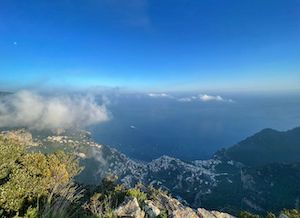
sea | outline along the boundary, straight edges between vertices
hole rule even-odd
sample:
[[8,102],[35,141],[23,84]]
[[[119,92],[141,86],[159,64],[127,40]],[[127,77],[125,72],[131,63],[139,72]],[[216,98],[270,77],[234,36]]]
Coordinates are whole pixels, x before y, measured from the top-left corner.
[[[270,128],[283,131],[300,126],[300,93],[260,93],[215,93],[211,94],[195,93],[134,93],[112,94],[105,96],[106,105],[111,117],[109,121],[95,125],[88,129],[92,132],[92,136],[98,143],[112,146],[133,159],[143,161],[150,161],[164,155],[175,157],[187,161],[206,159],[211,158],[217,150],[237,144],[240,141],[265,128]],[[103,96],[99,97],[99,101],[104,101]]]

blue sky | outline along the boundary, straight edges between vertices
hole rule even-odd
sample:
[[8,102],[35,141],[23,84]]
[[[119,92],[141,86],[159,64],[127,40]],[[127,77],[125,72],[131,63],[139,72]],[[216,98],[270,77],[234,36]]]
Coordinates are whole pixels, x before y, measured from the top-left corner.
[[13,0],[0,0],[0,87],[4,89],[34,86],[65,86],[78,87],[101,86],[123,87],[141,90],[202,90],[300,90],[300,1],[296,0],[155,0],[31,0],[24,1]]

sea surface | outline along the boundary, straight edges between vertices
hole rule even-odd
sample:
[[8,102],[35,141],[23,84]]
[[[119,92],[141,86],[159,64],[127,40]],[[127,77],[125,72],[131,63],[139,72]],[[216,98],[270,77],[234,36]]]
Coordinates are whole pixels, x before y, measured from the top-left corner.
[[107,144],[116,148],[130,157],[137,160],[148,161],[159,157],[163,155],[167,155],[179,158],[185,160],[205,159],[209,158],[219,149],[233,145],[251,135],[265,128],[271,128],[279,130],[285,130],[300,126],[300,95],[295,93],[275,94],[232,94],[220,95],[222,99],[211,99],[205,101],[198,99],[199,93],[191,94],[120,94],[107,96],[106,100],[110,101],[107,107],[111,114],[110,121],[91,127],[93,137],[98,143]]

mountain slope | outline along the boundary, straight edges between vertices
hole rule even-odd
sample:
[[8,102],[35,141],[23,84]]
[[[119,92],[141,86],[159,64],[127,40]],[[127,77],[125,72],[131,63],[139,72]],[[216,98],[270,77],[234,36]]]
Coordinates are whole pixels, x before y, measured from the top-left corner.
[[[30,149],[48,153],[60,150],[72,152],[79,157],[84,170],[75,178],[79,183],[98,185],[104,177],[112,175],[118,177],[118,182],[124,184],[127,188],[133,187],[139,182],[169,191],[176,197],[194,208],[202,207],[211,210],[216,210],[236,214],[241,210],[247,210],[258,213],[265,213],[269,211],[278,212],[284,208],[294,208],[300,198],[300,164],[296,163],[300,154],[293,142],[297,142],[299,128],[290,131],[282,132],[266,129],[229,149],[218,153],[212,159],[187,162],[172,157],[164,156],[147,163],[132,160],[115,149],[108,146],[95,143],[87,132],[79,130],[67,131],[59,135],[48,132],[35,132],[33,138],[35,146]],[[279,142],[279,146],[269,146],[268,142],[272,143]],[[273,156],[266,153],[275,151],[279,153]],[[293,159],[288,154],[293,150]],[[248,164],[247,160],[251,160],[253,157],[253,161]],[[250,151],[249,159],[246,151]],[[255,155],[250,152],[255,150]],[[290,152],[285,152],[286,148]],[[231,154],[240,154],[235,156]]]
[[228,158],[240,162],[248,166],[262,166],[266,164],[275,163],[296,163],[300,162],[300,127],[283,132],[282,132],[271,129],[265,129],[254,135],[227,149],[224,154]]

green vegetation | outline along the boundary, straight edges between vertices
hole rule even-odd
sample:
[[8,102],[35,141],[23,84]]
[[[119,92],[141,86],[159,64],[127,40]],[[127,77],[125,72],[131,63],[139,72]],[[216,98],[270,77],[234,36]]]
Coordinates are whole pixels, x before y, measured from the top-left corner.
[[[238,218],[274,218],[279,217],[274,214],[270,212],[269,213],[268,212],[266,216],[254,214],[251,213],[246,211],[243,211],[239,213]],[[300,218],[300,211],[295,209],[289,210],[285,209],[277,215],[282,214],[283,214],[287,216],[289,218]]]
[[22,215],[23,214],[28,217],[32,217],[40,203],[52,201],[46,198],[57,196],[57,191],[70,182],[72,177],[78,173],[79,171],[78,161],[71,155],[61,152],[47,155],[40,153],[29,153],[26,146],[16,140],[8,138],[0,137],[0,207],[2,212],[2,216]]
[[50,218],[52,217],[59,218],[75,216],[82,217],[101,217],[105,218],[114,217],[113,210],[119,206],[124,200],[126,196],[136,197],[141,205],[147,198],[147,194],[141,191],[138,187],[130,189],[126,189],[123,185],[118,185],[115,183],[116,177],[108,177],[102,181],[99,186],[82,188],[78,185],[74,184],[72,178],[80,172],[79,164],[73,155],[61,152],[45,154],[38,152],[34,152],[25,144],[16,139],[0,136],[0,217],[19,217],[34,218],[39,217]]
[[258,215],[256,215],[246,211],[242,211],[242,213],[241,211],[238,217],[241,218],[260,218],[260,216]]
[[276,215],[272,213],[269,212],[266,217],[267,218],[276,218]]
[[[124,185],[116,183],[117,178],[111,175],[105,179],[97,186],[87,186],[83,187],[78,184],[75,184],[73,179],[80,171],[79,162],[72,154],[61,151],[44,154],[40,152],[33,152],[26,143],[21,143],[19,138],[15,138],[5,137],[0,135],[0,217],[16,217],[35,218],[39,217],[48,218],[83,217],[115,218],[114,210],[120,206],[124,201],[126,197],[133,197],[137,199],[138,203],[141,208],[146,204],[145,200],[150,200],[155,201],[163,191],[152,187],[146,187],[142,184],[138,184],[133,188],[128,189]],[[265,216],[257,215],[244,211],[239,214],[238,218],[276,218],[275,214],[269,213]],[[290,218],[300,218],[300,210],[285,210],[281,212]],[[164,208],[160,208],[160,213],[158,218],[168,218],[168,211]]]
[[127,192],[124,186],[122,185],[116,185],[115,180],[116,178],[112,177],[108,177],[103,180],[101,184],[89,192],[91,192],[91,196],[88,202],[84,204],[84,207],[88,214],[98,217],[109,218],[115,217],[113,213],[113,209],[117,208],[124,200]]
[[131,188],[133,189],[129,189],[127,192],[127,196],[128,194],[129,196],[137,198],[138,201],[140,205],[143,205],[144,201],[147,200],[147,194],[143,192],[140,189],[136,188]]

